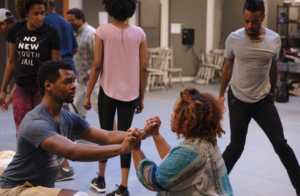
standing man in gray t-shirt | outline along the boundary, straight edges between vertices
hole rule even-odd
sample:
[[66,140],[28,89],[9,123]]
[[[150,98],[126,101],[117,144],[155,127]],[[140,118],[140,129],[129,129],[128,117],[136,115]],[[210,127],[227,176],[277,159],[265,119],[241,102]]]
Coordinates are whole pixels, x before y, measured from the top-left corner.
[[275,150],[286,169],[293,185],[296,190],[298,195],[300,195],[300,170],[298,162],[293,151],[287,143],[283,133],[283,128],[276,108],[274,104],[275,95],[275,88],[278,76],[277,61],[279,54],[281,45],[281,41],[278,34],[262,26],[262,23],[265,17],[265,10],[263,0],[246,0],[243,12],[245,27],[230,34],[226,42],[226,48],[225,53],[226,61],[222,73],[222,81],[219,98],[220,103],[224,106],[225,99],[224,94],[229,82],[230,86],[228,93],[228,103],[230,119],[231,135],[231,142],[223,154],[228,173],[229,173],[243,152],[249,123],[252,118],[256,121],[263,130],[271,142]]

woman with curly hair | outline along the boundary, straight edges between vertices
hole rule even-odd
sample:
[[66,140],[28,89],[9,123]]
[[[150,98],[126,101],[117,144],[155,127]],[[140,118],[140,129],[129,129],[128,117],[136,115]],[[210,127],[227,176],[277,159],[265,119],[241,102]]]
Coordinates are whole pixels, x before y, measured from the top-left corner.
[[19,126],[25,115],[41,102],[42,98],[39,92],[37,82],[37,73],[38,69],[42,63],[48,60],[60,60],[61,56],[61,47],[59,35],[56,29],[44,23],[45,16],[48,6],[48,0],[16,0],[15,3],[17,13],[26,20],[15,25],[10,30],[7,39],[9,42],[9,56],[1,88],[0,97],[0,106],[3,108],[8,108],[4,101],[6,96],[6,89],[13,75],[15,79],[15,83],[13,101],[13,112],[17,132],[19,127]]
[[232,190],[225,165],[221,153],[217,144],[217,136],[220,137],[225,133],[221,127],[222,113],[222,109],[215,98],[211,94],[201,93],[193,88],[187,88],[180,93],[180,97],[176,102],[174,106],[174,110],[171,116],[171,130],[176,133],[178,138],[183,137],[184,141],[172,148],[159,133],[159,128],[161,123],[159,117],[153,117],[147,120],[147,124],[144,130],[150,130],[146,127],[155,122],[156,127],[149,132],[144,133],[146,137],[152,135],[157,149],[163,162],[158,166],[151,160],[146,158],[143,152],[140,148],[141,142],[135,143],[132,151],[134,163],[139,181],[149,190],[156,191],[158,196],[179,196],[186,195],[200,196],[204,195],[217,196],[233,196]]
[[[127,19],[133,16],[137,6],[137,0],[102,0],[108,14],[115,20],[110,24],[102,25],[96,30],[95,37],[95,53],[85,100],[82,105],[87,109],[91,108],[90,96],[101,71],[100,86],[100,90],[98,98],[98,105],[100,125],[102,129],[113,130],[114,118],[116,110],[118,114],[118,130],[126,131],[131,125],[134,114],[142,112],[144,105],[144,95],[147,79],[147,51],[146,36],[143,30],[139,27],[128,25]],[[121,155],[121,166],[122,178],[120,186],[114,191],[106,195],[120,195],[125,196],[129,195],[127,187],[129,172],[131,161],[131,153]],[[91,181],[91,186],[99,192],[105,192],[106,188],[104,176],[107,160],[99,162],[99,176]]]

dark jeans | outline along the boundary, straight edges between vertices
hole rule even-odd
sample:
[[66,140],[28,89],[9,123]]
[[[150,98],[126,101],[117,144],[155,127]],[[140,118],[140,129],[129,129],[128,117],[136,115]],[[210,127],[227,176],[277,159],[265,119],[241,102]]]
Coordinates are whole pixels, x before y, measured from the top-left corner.
[[[137,99],[132,101],[126,102],[118,100],[111,98],[106,95],[101,87],[100,86],[100,90],[98,98],[98,108],[100,125],[102,129],[109,130],[113,130],[113,126],[116,109],[117,109],[117,119],[118,117],[117,124],[118,130],[123,131],[127,131],[131,126],[137,102]],[[131,152],[129,153],[120,155],[121,163],[121,168],[130,168],[131,160]],[[104,161],[99,161],[103,163],[107,162],[107,160],[106,160],[102,160]]]
[[230,120],[231,136],[231,141],[224,152],[223,157],[228,173],[230,173],[233,167],[243,152],[249,123],[252,118],[255,120],[265,133],[269,139],[272,144],[275,151],[278,155],[280,159],[287,171],[293,186],[296,190],[298,195],[300,195],[300,168],[297,160],[293,151],[287,143],[287,141],[284,136],[283,129],[277,110],[274,104],[273,97],[272,95],[269,95],[262,100],[258,102],[254,103],[246,103],[240,100],[235,97],[229,88],[228,95],[228,103]]

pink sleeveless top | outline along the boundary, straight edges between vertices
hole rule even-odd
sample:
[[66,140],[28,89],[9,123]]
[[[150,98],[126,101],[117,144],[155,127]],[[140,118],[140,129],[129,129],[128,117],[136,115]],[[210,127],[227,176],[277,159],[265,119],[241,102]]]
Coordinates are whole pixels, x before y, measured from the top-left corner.
[[104,91],[105,94],[110,97],[122,101],[131,101],[139,97],[140,79],[140,45],[146,38],[144,31],[139,27],[133,26],[129,26],[125,29],[121,29],[117,27],[112,24],[108,24],[99,26],[95,33],[99,38],[103,40],[104,47],[103,66],[103,71],[100,80],[100,85]]

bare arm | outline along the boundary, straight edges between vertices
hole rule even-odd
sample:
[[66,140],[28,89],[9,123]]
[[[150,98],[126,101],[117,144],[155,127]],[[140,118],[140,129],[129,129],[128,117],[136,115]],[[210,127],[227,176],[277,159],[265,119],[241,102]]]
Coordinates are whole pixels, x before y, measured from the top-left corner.
[[11,103],[11,102],[13,98],[15,87],[15,85],[12,89],[8,98],[9,103]]
[[56,61],[60,61],[61,59],[61,50],[51,50],[51,52],[52,60]]
[[222,72],[221,82],[221,86],[219,96],[219,101],[221,105],[222,103],[223,109],[224,114],[226,111],[226,109],[224,105],[225,98],[224,95],[227,87],[230,81],[232,75],[234,63],[234,59],[226,59]]
[[141,83],[140,90],[140,96],[143,100],[144,99],[145,87],[146,89],[147,81],[147,44],[146,40],[142,42],[140,48],[140,85]]
[[141,161],[146,158],[146,157],[143,152],[143,151],[139,149],[140,150],[132,150],[132,155],[134,163],[135,168],[137,171],[138,167],[138,166],[140,162]]
[[78,52],[78,48],[73,48],[72,52],[73,56]]
[[219,97],[224,97],[225,91],[230,81],[232,74],[234,63],[234,59],[226,59],[226,61],[223,68],[222,73],[221,85]]
[[136,114],[139,113],[141,113],[144,107],[143,100],[144,102],[144,96],[145,90],[147,83],[147,44],[146,40],[142,42],[140,48],[140,84],[140,95],[139,100],[140,102],[137,108]]
[[[90,76],[87,89],[86,97],[83,103],[83,106],[88,110],[91,108],[90,97],[93,90],[96,82],[102,69],[102,58],[103,52],[103,41],[97,36],[95,36],[95,44],[94,59],[93,64],[91,70]],[[102,55],[99,55],[100,54]]]
[[130,152],[132,146],[131,143],[141,139],[141,136],[138,130],[131,130],[130,132],[110,131],[105,131],[91,126],[80,134],[78,136],[89,141],[100,144],[107,144],[122,143],[120,144],[101,146],[96,146],[81,144],[75,144],[68,139],[58,134],[49,137],[40,143],[40,147],[49,152],[63,157],[75,161],[97,161],[102,160],[113,157],[117,155],[126,153]]
[[80,134],[78,136],[89,141],[101,144],[121,143],[121,144],[101,146],[95,146],[83,144],[75,144],[68,139],[58,134],[51,136],[47,138],[41,142],[40,147],[46,151],[74,161],[87,161],[85,162],[97,161],[106,159],[122,154],[129,153],[132,147],[132,143],[135,143],[138,139],[140,142],[141,136],[138,130],[132,130],[126,133],[127,132],[114,131],[114,133],[107,131],[102,130],[95,127],[90,127]]
[[82,144],[75,144],[70,140],[58,134],[51,136],[41,142],[40,147],[46,151],[57,155],[73,161],[87,161],[85,162],[93,161],[97,161],[102,160],[116,156],[120,154],[126,153],[130,151],[130,139],[129,137],[125,139],[123,144],[103,146],[98,146]]
[[117,144],[121,144],[126,136],[126,132],[122,131],[106,131],[93,126],[88,127],[86,130],[79,134],[77,135],[81,138],[87,141],[95,143],[102,145]]
[[271,87],[270,93],[274,94],[275,92],[276,85],[278,78],[278,73],[277,60],[273,61],[272,62],[269,74]]
[[[121,144],[124,140],[127,134],[127,132],[121,131],[108,131],[98,128],[94,126],[89,126],[86,130],[79,134],[77,135],[81,138],[87,141],[95,143],[102,145]],[[142,134],[140,134],[139,129],[136,128],[128,132],[130,133],[136,137],[142,137]],[[153,123],[148,125],[148,128],[151,129],[157,124]]]
[[8,106],[12,103],[13,99],[14,92],[15,86],[14,86],[11,91],[8,98],[5,99],[5,104],[4,102],[5,106],[0,106],[0,108],[1,108],[3,112],[8,111]]
[[[9,43],[9,58],[6,67],[3,80],[2,83],[0,97],[0,104],[1,108],[5,106],[2,105],[5,105],[6,89],[13,75],[14,70],[16,62],[16,57],[17,59],[15,44],[10,42]],[[4,107],[7,109],[7,106]]]
[[171,147],[162,136],[158,133],[156,134],[154,134],[153,137],[156,147],[161,158],[161,159],[165,158],[167,154],[171,151]]

